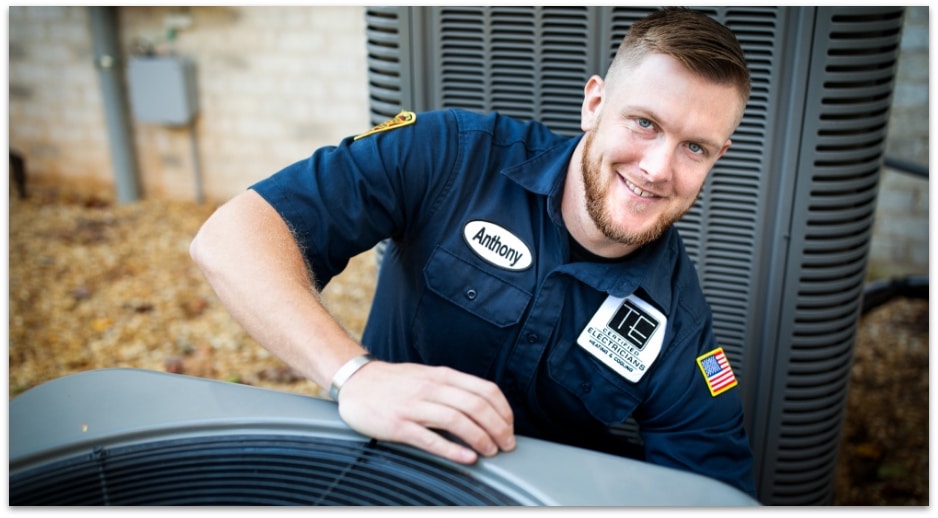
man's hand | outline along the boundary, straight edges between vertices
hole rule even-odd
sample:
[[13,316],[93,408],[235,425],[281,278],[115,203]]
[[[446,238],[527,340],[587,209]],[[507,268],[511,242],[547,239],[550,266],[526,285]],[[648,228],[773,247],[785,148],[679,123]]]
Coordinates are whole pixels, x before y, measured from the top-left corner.
[[[353,375],[344,385],[340,395],[339,414],[350,427],[363,434],[378,439],[407,444],[459,463],[470,464],[475,462],[480,454],[493,457],[497,452],[514,450],[515,444],[512,410],[500,389],[492,382],[445,367],[433,367],[410,363],[397,364],[378,361],[372,361]],[[464,441],[471,449],[449,440],[435,430],[445,431]]]

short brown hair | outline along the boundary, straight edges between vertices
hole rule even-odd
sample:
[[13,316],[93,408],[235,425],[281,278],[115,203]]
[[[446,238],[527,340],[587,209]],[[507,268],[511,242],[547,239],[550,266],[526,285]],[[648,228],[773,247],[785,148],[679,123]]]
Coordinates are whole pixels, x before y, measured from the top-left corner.
[[619,70],[636,64],[649,53],[658,53],[670,56],[682,63],[689,71],[717,84],[731,84],[737,88],[744,108],[751,94],[751,80],[746,60],[738,40],[730,29],[703,13],[684,8],[668,7],[653,12],[644,18],[633,23],[619,47],[607,74],[607,81]]

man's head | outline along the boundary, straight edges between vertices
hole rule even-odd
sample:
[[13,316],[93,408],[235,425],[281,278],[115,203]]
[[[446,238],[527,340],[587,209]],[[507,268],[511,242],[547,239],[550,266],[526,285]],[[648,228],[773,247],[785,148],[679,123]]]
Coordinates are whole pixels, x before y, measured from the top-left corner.
[[700,192],[709,170],[730,146],[729,138],[740,122],[750,91],[748,70],[741,49],[731,31],[702,14],[669,7],[633,24],[605,78],[593,76],[586,85],[582,111],[583,138],[579,163],[584,201],[578,217],[588,214],[596,231],[588,238],[611,253],[628,252],[656,238],[690,209]]

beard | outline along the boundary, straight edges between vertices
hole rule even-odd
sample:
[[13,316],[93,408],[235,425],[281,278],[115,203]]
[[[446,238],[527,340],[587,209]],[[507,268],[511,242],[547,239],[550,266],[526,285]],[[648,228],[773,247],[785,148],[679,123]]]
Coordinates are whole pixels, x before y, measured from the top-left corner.
[[[657,239],[689,210],[691,206],[682,209],[672,209],[656,218],[651,227],[644,230],[636,230],[615,224],[607,203],[611,203],[607,196],[609,185],[614,180],[612,175],[603,175],[600,159],[592,156],[592,146],[596,131],[589,131],[585,136],[584,150],[581,159],[581,168],[586,200],[587,211],[595,225],[607,239],[625,245],[639,247]],[[640,215],[648,207],[636,205],[628,209]]]

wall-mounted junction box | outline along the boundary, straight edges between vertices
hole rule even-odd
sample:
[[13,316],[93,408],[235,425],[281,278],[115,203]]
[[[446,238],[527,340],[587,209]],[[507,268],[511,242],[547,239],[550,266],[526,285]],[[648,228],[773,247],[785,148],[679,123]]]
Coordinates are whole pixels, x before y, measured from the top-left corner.
[[154,123],[177,126],[189,124],[198,110],[197,94],[195,80],[195,64],[188,58],[175,56],[155,57],[137,56],[130,59],[128,70],[130,97],[132,112],[136,121],[146,123]]

